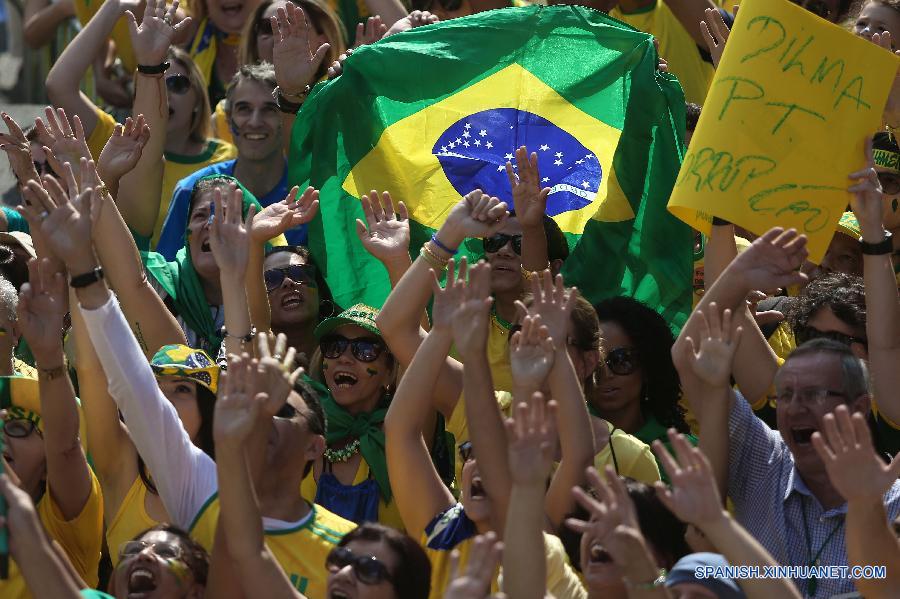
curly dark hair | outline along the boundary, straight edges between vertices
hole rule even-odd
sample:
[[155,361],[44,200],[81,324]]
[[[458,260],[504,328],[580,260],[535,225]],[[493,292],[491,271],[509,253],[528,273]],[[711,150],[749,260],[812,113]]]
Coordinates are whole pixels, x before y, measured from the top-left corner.
[[681,393],[679,376],[671,357],[671,350],[675,340],[668,325],[662,316],[649,307],[631,297],[614,297],[602,301],[594,306],[600,322],[614,322],[621,326],[636,348],[644,375],[643,386],[643,395],[647,400],[645,409],[666,428],[673,427],[680,432],[689,434],[690,430],[685,420],[685,411],[679,404]]
[[864,282],[862,277],[838,272],[832,272],[818,278],[806,286],[797,300],[791,303],[787,311],[786,318],[793,329],[798,330],[806,327],[810,318],[821,308],[828,306],[836,317],[851,327],[866,329],[866,311]]
[[397,566],[396,571],[391,572],[394,586],[400,599],[426,599],[429,595],[431,576],[431,564],[427,555],[418,543],[408,536],[392,528],[376,523],[369,522],[363,524],[346,534],[337,545],[343,547],[355,540],[374,542],[384,542],[396,556]]

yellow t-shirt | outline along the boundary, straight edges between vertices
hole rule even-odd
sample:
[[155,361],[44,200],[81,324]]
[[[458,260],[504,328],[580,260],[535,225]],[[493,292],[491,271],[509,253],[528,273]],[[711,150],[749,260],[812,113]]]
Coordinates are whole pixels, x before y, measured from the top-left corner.
[[[696,308],[705,290],[705,272],[704,268],[706,239],[704,235],[703,244],[699,252],[695,252],[694,257],[693,286],[693,308]],[[741,237],[735,236],[734,237],[738,255],[750,247],[751,242]]]
[[180,155],[168,152],[164,153],[165,163],[161,195],[160,210],[154,227],[154,231],[151,240],[151,247],[155,247],[157,243],[178,181],[207,166],[216,163],[237,158],[237,151],[234,146],[219,139],[210,138],[205,149],[200,155],[190,156]]
[[[383,497],[379,497],[378,522],[401,531],[405,531],[405,527],[397,505],[395,501],[385,502]],[[301,493],[302,497],[312,504],[315,500],[317,491],[317,482],[312,472],[310,472],[301,485]],[[352,484],[359,485],[368,479],[370,475],[370,470],[367,462],[363,459],[360,464]]]
[[658,466],[650,447],[633,436],[620,429],[614,428],[611,423],[607,422],[611,435],[609,443],[595,456],[594,467],[602,473],[607,465],[612,465],[620,475],[627,476],[649,485],[660,480],[660,474]]
[[[465,397],[462,393],[446,426],[446,430],[454,436],[457,449],[463,443],[469,441],[469,436],[465,408]],[[509,416],[512,403],[512,394],[506,391],[495,391],[495,396],[501,412],[504,416]],[[455,480],[460,482],[463,464],[461,460],[457,457],[455,461]]]
[[160,523],[147,514],[145,502],[148,490],[141,478],[137,477],[129,490],[113,520],[107,528],[106,538],[113,567],[117,566],[119,559],[119,549],[124,543],[132,540],[140,533]]
[[[103,501],[101,488],[95,475],[91,472],[91,492],[80,514],[67,522],[53,501],[48,487],[36,507],[39,518],[50,537],[58,542],[65,552],[75,570],[89,587],[95,587],[99,583],[97,572],[101,551],[103,527]],[[11,561],[8,580],[0,580],[0,596],[4,599],[29,599],[33,596],[28,589],[25,580],[14,561]]]
[[654,36],[659,40],[659,55],[667,60],[670,73],[676,75],[682,86],[687,101],[703,105],[714,74],[713,65],[702,58],[696,42],[669,8],[662,0],[638,12],[626,14],[617,7],[609,11],[611,16]]
[[[126,71],[131,72],[136,70],[137,64],[131,41],[127,18],[123,13],[116,23],[110,36],[116,47],[116,54],[121,60]],[[79,0],[74,3],[76,16],[79,22],[83,27],[97,13],[105,0]]]
[[[328,572],[325,566],[326,557],[346,533],[354,529],[356,525],[312,503],[311,511],[301,524],[289,529],[265,530],[266,544],[288,577],[294,588],[311,599],[324,599],[326,594]],[[212,551],[220,508],[217,493],[208,500],[190,527],[190,535],[208,550]]]
[[114,118],[109,114],[97,106],[95,113],[97,118],[97,124],[87,137],[86,142],[94,160],[98,160],[101,153],[106,143],[112,135],[117,124]]

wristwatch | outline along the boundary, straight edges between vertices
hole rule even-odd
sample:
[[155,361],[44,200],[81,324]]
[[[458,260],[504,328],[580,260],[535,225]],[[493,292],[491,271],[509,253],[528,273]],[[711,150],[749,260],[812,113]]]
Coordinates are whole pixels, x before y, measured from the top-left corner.
[[891,254],[893,250],[892,233],[889,231],[884,231],[884,239],[877,243],[867,243],[861,236],[859,239],[861,250],[864,255],[880,255]]
[[84,288],[103,279],[104,277],[104,273],[102,267],[95,267],[93,270],[83,274],[71,277],[70,282],[70,286],[74,288]]

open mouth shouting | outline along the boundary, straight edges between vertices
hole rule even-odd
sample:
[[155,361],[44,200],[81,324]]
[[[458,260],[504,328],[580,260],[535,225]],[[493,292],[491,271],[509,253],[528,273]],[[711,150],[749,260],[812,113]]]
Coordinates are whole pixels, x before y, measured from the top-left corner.
[[298,291],[294,290],[284,294],[279,303],[282,309],[287,310],[292,310],[300,308],[305,302],[303,294]]
[[156,589],[158,585],[155,574],[149,569],[140,565],[136,565],[130,572],[127,580],[128,586],[128,599],[143,599],[150,596]]
[[470,495],[471,499],[476,500],[481,500],[486,499],[487,496],[483,485],[482,479],[478,476],[474,476],[471,483],[470,490]]
[[225,15],[232,18],[240,17],[244,7],[244,2],[223,2],[221,5],[221,9]]
[[338,371],[333,374],[333,380],[337,389],[348,389],[357,384],[358,380],[357,376],[351,373],[344,371]]
[[811,427],[797,426],[790,429],[791,436],[795,444],[799,446],[812,446],[811,438],[813,434],[817,429]]

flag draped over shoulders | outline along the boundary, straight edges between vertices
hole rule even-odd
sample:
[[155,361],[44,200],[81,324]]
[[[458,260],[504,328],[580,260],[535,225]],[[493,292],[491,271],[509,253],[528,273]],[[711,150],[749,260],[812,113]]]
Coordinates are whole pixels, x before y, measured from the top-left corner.
[[[513,204],[505,167],[519,145],[537,153],[543,185],[552,188],[546,209],[567,236],[572,252],[564,271],[568,285],[578,285],[592,302],[613,295],[631,295],[660,310],[675,327],[682,325],[691,307],[691,230],[665,210],[683,155],[684,97],[676,78],[656,71],[657,58],[651,37],[601,13],[578,6],[531,7],[496,10],[415,29],[358,49],[345,64],[342,76],[316,87],[300,111],[292,135],[289,174],[290,184],[313,185],[321,190],[321,213],[309,226],[309,246],[339,305],[381,305],[391,288],[384,267],[366,252],[355,233],[355,220],[363,216],[359,197],[371,189],[390,191],[395,201],[404,200],[410,212],[413,255],[438,227],[461,196],[477,188]],[[467,244],[463,251],[478,254],[478,241]]]

